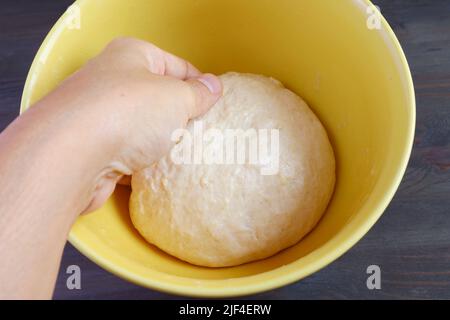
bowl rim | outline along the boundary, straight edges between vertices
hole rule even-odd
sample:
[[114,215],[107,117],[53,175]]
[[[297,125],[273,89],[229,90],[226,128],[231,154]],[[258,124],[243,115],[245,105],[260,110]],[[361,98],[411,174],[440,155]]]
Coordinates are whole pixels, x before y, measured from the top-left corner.
[[[186,296],[208,298],[219,298],[243,296],[262,292],[278,288],[300,280],[325,267],[337,259],[357,243],[370,229],[380,217],[392,199],[405,173],[412,149],[415,130],[416,110],[416,105],[413,81],[409,65],[403,50],[394,32],[382,14],[381,18],[383,28],[376,31],[383,34],[393,46],[392,54],[397,55],[400,62],[400,71],[406,83],[408,106],[410,112],[407,122],[408,127],[405,136],[406,142],[403,148],[396,172],[384,196],[370,212],[364,221],[353,220],[339,231],[334,237],[317,249],[301,258],[311,260],[305,267],[281,274],[266,280],[237,286],[215,287],[201,287],[197,285],[185,285],[170,283],[165,280],[153,279],[143,277],[114,264],[98,255],[71,231],[67,240],[84,255],[102,268],[119,277],[140,286],[171,294]],[[39,61],[56,40],[58,35],[64,28],[65,19],[68,15],[67,10],[53,26],[41,45],[34,59],[27,76],[22,96],[20,110],[20,115],[29,107],[30,95],[35,81],[34,77],[41,67]],[[365,9],[374,6],[370,0],[354,0],[353,4]],[[278,270],[278,268],[255,275],[245,278],[256,277]],[[73,5],[80,5],[87,0],[76,0]],[[205,280],[201,282],[225,281],[223,280]],[[186,279],[190,278],[176,276],[171,278]]]

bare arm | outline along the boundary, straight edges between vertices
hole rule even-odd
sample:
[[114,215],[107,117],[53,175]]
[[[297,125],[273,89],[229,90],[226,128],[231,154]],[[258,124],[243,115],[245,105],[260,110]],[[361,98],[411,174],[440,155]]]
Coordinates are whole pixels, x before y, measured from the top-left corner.
[[110,44],[101,55],[91,61],[54,91],[13,122],[0,136],[0,298],[51,298],[62,252],[70,227],[80,213],[91,211],[101,206],[112,193],[117,182],[123,175],[128,175],[152,163],[168,152],[171,146],[170,136],[173,130],[185,126],[189,120],[203,113],[216,102],[221,93],[221,84],[215,76],[202,74],[190,64],[147,43],[132,39],[119,39]]

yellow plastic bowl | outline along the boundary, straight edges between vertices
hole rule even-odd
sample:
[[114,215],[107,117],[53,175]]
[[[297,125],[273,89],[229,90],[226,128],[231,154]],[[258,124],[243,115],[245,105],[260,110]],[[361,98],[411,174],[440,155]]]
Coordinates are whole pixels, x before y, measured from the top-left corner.
[[404,54],[393,32],[383,18],[380,29],[370,30],[366,20],[371,19],[370,2],[362,0],[331,1],[289,0],[264,1],[258,0],[80,0],[64,14],[48,35],[37,55],[30,71],[24,91],[21,110],[25,110],[102,49],[112,39],[119,36],[132,36],[144,39],[191,61],[201,69],[219,74],[228,71],[250,72],[273,76],[306,99],[328,130],[337,155],[337,183],[334,196],[324,217],[316,228],[298,244],[270,258],[236,267],[213,269],[194,266],[176,259],[148,244],[133,229],[128,214],[128,190],[120,187],[103,208],[92,214],[80,217],[70,233],[70,242],[93,261],[116,275],[143,286],[176,294],[205,297],[221,297],[251,294],[282,286],[304,278],[335,260],[359,240],[379,218],[396,191],[407,164],[412,144],[415,124],[415,102],[412,79]]

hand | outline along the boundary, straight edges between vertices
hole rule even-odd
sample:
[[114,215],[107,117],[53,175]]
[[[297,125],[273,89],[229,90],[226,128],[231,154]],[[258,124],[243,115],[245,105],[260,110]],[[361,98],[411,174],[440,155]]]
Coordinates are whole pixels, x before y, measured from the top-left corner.
[[104,51],[66,81],[48,98],[58,101],[58,108],[65,107],[71,116],[80,118],[72,120],[76,123],[87,123],[102,130],[95,139],[96,143],[109,158],[109,162],[98,179],[95,193],[90,204],[84,211],[88,212],[97,209],[111,194],[117,181],[124,175],[129,175],[155,162],[168,152],[174,143],[169,139],[175,129],[185,127],[188,121],[206,112],[221,96],[222,88],[218,78],[210,74],[203,74],[188,62],[164,51],[149,43],[131,38],[121,38],[110,43]]
[[143,41],[127,38],[114,41],[100,54],[12,123],[0,136],[0,175],[2,179],[0,186],[0,276],[0,298],[50,298],[55,281],[62,252],[70,227],[80,213],[91,211],[101,206],[114,190],[116,183],[123,177],[152,164],[169,151],[172,145],[171,135],[174,130],[185,126],[189,120],[206,112],[221,96],[222,88],[218,78],[210,74],[203,74],[187,62]]

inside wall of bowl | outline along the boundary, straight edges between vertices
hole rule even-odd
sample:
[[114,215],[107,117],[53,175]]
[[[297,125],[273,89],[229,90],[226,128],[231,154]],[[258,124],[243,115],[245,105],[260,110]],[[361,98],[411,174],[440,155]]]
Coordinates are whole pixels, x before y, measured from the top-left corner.
[[277,78],[305,99],[324,124],[333,144],[337,161],[337,183],[335,193],[327,211],[317,228],[298,244],[268,259],[232,268],[209,269],[190,265],[168,255],[145,242],[132,227],[128,215],[128,190],[120,187],[106,205],[95,213],[81,217],[72,231],[72,237],[84,248],[89,248],[91,255],[145,277],[151,270],[170,275],[198,279],[226,279],[256,275],[298,261],[330,240],[348,224],[373,197],[375,188],[379,192],[388,181],[387,163],[397,161],[392,150],[403,138],[396,133],[405,128],[405,121],[394,109],[405,104],[404,97],[398,94],[404,84],[396,72],[398,62],[393,57],[393,48],[388,46],[381,32],[366,28],[367,14],[353,1],[302,1],[278,0],[275,6],[272,1],[250,0],[228,0],[220,1],[198,0],[138,0],[132,1],[112,0],[78,1],[80,12],[80,30],[63,25],[74,17],[67,13],[46,43],[47,49],[41,51],[29,80],[24,99],[24,109],[44,95],[98,52],[111,40],[118,36],[132,36],[145,39],[192,62],[203,70],[218,73],[229,71],[260,73]]

